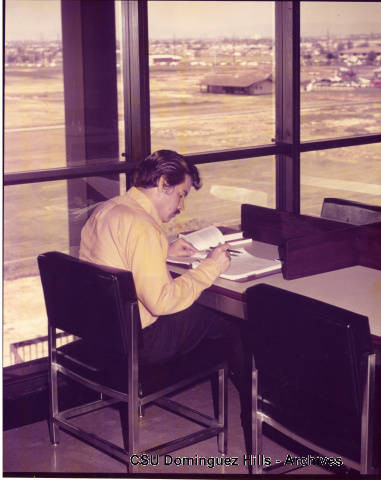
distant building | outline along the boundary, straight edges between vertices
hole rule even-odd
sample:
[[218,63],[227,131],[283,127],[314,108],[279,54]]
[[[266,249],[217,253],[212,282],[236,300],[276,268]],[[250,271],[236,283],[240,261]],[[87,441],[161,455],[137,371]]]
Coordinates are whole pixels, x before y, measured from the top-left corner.
[[157,54],[155,55],[150,55],[149,58],[149,64],[150,66],[157,65],[176,65],[180,62],[182,58],[181,56],[166,54]]
[[336,71],[334,75],[328,78],[317,78],[313,79],[308,87],[308,91],[313,90],[326,90],[324,89],[333,90],[338,90],[360,88],[366,88],[374,86],[379,86],[375,84],[377,80],[375,76],[373,82],[368,78],[360,77],[356,71],[350,68],[342,67]]
[[339,52],[339,59],[347,63],[356,64],[362,64],[366,62],[370,54],[374,55],[375,58],[380,59],[381,57],[381,46],[373,46],[371,47],[361,47],[344,50]]
[[272,75],[266,75],[255,73],[249,73],[251,74],[239,75],[211,75],[204,78],[200,83],[200,91],[207,93],[216,93],[250,95],[256,95],[271,94],[274,88],[273,84]]

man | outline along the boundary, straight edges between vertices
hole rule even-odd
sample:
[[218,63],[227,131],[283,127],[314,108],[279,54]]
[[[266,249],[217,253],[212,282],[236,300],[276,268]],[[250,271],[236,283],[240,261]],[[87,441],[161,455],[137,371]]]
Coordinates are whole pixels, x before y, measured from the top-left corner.
[[160,150],[150,155],[140,164],[135,173],[133,185],[125,194],[111,199],[98,206],[83,228],[80,249],[80,258],[95,263],[125,269],[132,272],[136,289],[142,325],[142,343],[139,357],[146,363],[159,362],[191,351],[205,338],[228,338],[230,347],[230,366],[238,383],[243,384],[243,351],[238,321],[232,321],[220,313],[195,303],[202,291],[210,286],[218,276],[228,268],[230,261],[227,245],[220,245],[213,249],[197,268],[188,271],[174,279],[169,273],[166,262],[167,256],[190,256],[197,250],[183,239],[177,239],[169,245],[163,225],[184,209],[184,201],[192,186],[197,190],[202,186],[197,168],[188,160],[174,151]]

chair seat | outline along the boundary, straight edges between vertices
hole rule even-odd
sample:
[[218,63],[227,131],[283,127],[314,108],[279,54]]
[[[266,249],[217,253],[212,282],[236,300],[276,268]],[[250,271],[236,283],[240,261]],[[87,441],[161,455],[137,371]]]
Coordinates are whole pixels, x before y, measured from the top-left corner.
[[[146,396],[191,377],[199,372],[206,372],[217,365],[225,363],[226,357],[226,345],[223,341],[205,339],[197,348],[188,354],[175,357],[169,361],[158,364],[139,366],[140,396]],[[81,340],[78,340],[57,348],[58,358],[58,363],[78,374],[109,387],[127,393],[127,358],[109,353],[101,353],[99,349]]]

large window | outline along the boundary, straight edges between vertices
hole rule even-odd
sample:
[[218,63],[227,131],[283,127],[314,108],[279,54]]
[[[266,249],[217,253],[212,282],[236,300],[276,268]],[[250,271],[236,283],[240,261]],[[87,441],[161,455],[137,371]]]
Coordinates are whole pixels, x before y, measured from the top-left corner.
[[370,204],[381,205],[381,172],[380,149],[379,144],[366,145],[351,147],[307,152],[302,154],[301,161],[301,181],[302,213],[320,216],[323,201],[325,197],[337,197]]
[[[185,154],[190,153],[233,149],[271,143],[275,135],[274,20],[274,2],[227,2],[148,1],[150,124],[152,150],[170,148]],[[268,206],[275,206],[275,163],[273,155],[256,159],[232,160],[222,164],[212,163],[201,165],[200,169],[204,186],[199,192],[192,194],[187,202],[187,210],[167,227],[171,233],[197,228],[209,224],[240,224],[240,206],[243,201]]]
[[[301,2],[301,137],[302,141],[359,136],[380,132],[381,102],[381,4],[377,2]],[[379,144],[347,148],[311,151],[301,155],[301,212],[319,215],[324,196],[337,197],[377,204],[381,204],[381,173],[380,148]]]
[[301,2],[301,137],[304,140],[375,133],[380,131],[381,97],[381,3],[375,2]]
[[[25,1],[6,1],[5,6],[4,92],[4,169],[5,173],[62,167],[66,165],[63,71],[62,66],[62,51],[60,1],[54,0],[49,2],[37,0],[33,3]],[[18,356],[15,345],[23,341],[46,335],[45,311],[37,267],[36,257],[39,252],[51,249],[68,250],[68,223],[66,182],[6,186],[4,192],[4,236],[4,256],[3,365],[11,364],[10,349],[14,349],[16,355],[11,359],[25,359],[23,354]],[[31,21],[37,13],[49,18],[49,22]]]
[[[4,267],[3,354],[3,364],[7,367],[11,362],[34,359],[37,349],[45,348],[46,355],[46,342],[36,339],[47,335],[47,322],[41,285],[37,265],[37,255],[45,251],[56,250],[68,253],[68,247],[69,243],[67,197],[66,181],[9,186],[5,188],[4,197]],[[19,342],[35,339],[35,343],[26,348]]]
[[271,208],[275,208],[275,188],[274,184],[275,174],[275,161],[273,157],[260,157],[246,159],[228,161],[221,163],[209,163],[198,166],[203,184],[201,189],[197,191],[192,190],[187,198],[184,211],[165,226],[169,235],[177,233],[205,227],[211,224],[219,225],[240,226],[241,203],[250,203]]
[[[37,0],[32,3],[27,1],[6,1],[5,6],[4,97],[4,172],[12,172],[64,166],[66,162],[65,153],[65,128],[63,90],[62,49],[60,22],[60,0],[42,1]],[[30,22],[37,12],[41,17],[45,16],[51,20],[47,23],[38,21]]]
[[187,153],[237,148],[270,143],[275,133],[274,86],[274,2],[216,1],[207,2],[169,1],[149,1],[148,6],[150,93],[151,115],[151,140],[153,150],[164,147]]
[[[73,51],[88,48],[92,41],[91,37],[77,40],[81,35],[72,21],[73,29],[62,34],[62,13],[60,0],[7,0],[5,4],[4,95],[4,169],[5,173],[4,204],[4,264],[3,365],[7,366],[11,363],[33,359],[46,353],[46,314],[37,266],[37,255],[50,249],[74,254],[78,252],[80,231],[92,205],[101,200],[125,191],[125,175],[113,174],[106,177],[91,177],[91,171],[85,169],[83,177],[65,181],[65,170],[73,166],[91,167],[102,162],[114,163],[119,160],[113,156],[113,151],[104,147],[105,132],[95,115],[86,122],[80,104],[95,101],[87,94],[93,86],[80,81],[85,66],[67,60],[74,56]],[[120,59],[120,38],[121,24],[120,5],[118,3],[113,31],[116,63],[118,108],[118,139],[113,139],[114,143],[124,148],[123,95]],[[64,2],[67,23],[78,14],[90,17],[92,12],[80,8],[80,2]],[[50,172],[63,180],[29,182],[37,176],[41,180]],[[66,50],[66,65],[64,69],[64,48]],[[86,138],[80,132],[87,129]],[[93,110],[87,107],[87,116],[92,117],[88,113]],[[102,153],[97,157],[98,150]]]
[[[124,175],[121,175],[121,181],[102,179],[101,183],[102,191],[99,191],[99,177],[93,177],[77,180],[45,182],[10,186],[5,187],[4,196],[4,264],[3,355],[3,366],[16,362],[30,360],[47,353],[47,342],[44,338],[47,333],[47,322],[45,308],[37,263],[37,255],[47,251],[56,250],[66,253],[78,254],[79,242],[75,245],[69,239],[71,230],[80,228],[92,210],[96,206],[96,202],[84,203],[82,196],[75,197],[68,207],[68,192],[75,182],[73,190],[79,192],[89,189],[94,189],[101,195],[113,196],[113,192],[119,193],[119,185],[125,185]],[[78,182],[82,184],[79,189]],[[107,190],[111,193],[106,195]]]
[[324,196],[337,196],[380,205],[381,201],[380,145],[381,49],[381,5],[377,2],[262,2],[232,1],[206,2],[43,0],[5,0],[4,171],[4,366],[9,365],[11,344],[17,361],[29,360],[34,339],[46,335],[45,311],[35,256],[49,249],[77,254],[81,228],[94,204],[126,190],[126,172],[148,152],[160,148],[176,149],[198,163],[205,186],[190,195],[185,212],[167,226],[168,234],[212,224],[239,225],[241,203],[249,203],[319,216]]

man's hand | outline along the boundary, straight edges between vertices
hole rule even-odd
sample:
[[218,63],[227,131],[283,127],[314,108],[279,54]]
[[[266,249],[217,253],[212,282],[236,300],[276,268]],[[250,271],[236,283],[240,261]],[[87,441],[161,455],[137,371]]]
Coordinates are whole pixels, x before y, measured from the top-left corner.
[[213,249],[208,255],[207,258],[211,258],[216,261],[219,265],[221,269],[221,273],[222,273],[227,270],[230,264],[230,256],[227,250],[230,247],[229,244],[221,244]]
[[191,256],[197,252],[199,251],[193,246],[193,245],[182,238],[180,238],[170,243],[170,244],[168,248],[168,256],[171,257],[186,257]]

